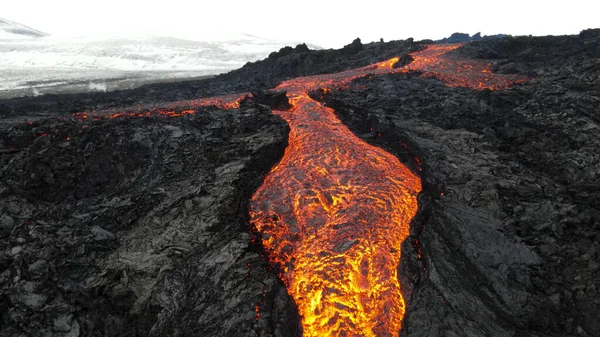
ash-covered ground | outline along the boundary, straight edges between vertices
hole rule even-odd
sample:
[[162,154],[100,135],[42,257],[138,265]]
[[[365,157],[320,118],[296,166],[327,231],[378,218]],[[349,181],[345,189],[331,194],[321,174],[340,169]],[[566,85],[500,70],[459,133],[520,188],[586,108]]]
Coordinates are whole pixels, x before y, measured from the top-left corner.
[[[216,78],[199,81],[150,85],[129,91],[14,99],[0,102],[0,336],[301,336],[296,308],[264,258],[247,221],[248,200],[264,176],[283,154],[289,132],[285,122],[270,113],[270,107],[250,101],[233,111],[207,107],[185,117],[124,118],[77,121],[70,115],[74,112],[157,104],[214,95],[267,89],[287,78],[345,70],[400,56],[408,63],[407,54],[425,45],[411,40],[363,45],[358,40],[338,51],[311,51],[305,46],[283,49],[268,58]],[[497,72],[525,75],[533,79],[502,91],[449,88],[437,79],[421,78],[418,73],[373,76],[357,80],[346,89],[311,95],[327,103],[358,136],[395,154],[421,176],[424,188],[410,238],[402,247],[401,282],[409,304],[401,336],[600,336],[600,131],[600,30],[587,30],[576,36],[511,38],[474,42],[454,51],[463,57],[487,59]]]

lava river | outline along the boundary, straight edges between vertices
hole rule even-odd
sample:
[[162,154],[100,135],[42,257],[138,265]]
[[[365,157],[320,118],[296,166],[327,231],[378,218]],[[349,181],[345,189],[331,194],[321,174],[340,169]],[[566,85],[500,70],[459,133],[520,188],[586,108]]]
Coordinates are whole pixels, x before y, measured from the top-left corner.
[[270,260],[281,267],[281,277],[299,310],[304,336],[397,336],[400,330],[405,308],[397,273],[401,244],[409,233],[409,224],[417,211],[417,195],[421,189],[420,179],[392,155],[359,139],[336,117],[333,110],[310,98],[308,92],[315,89],[330,89],[347,85],[353,79],[372,74],[421,70],[426,77],[439,77],[449,85],[475,88],[503,89],[517,79],[492,75],[489,64],[472,60],[461,62],[443,55],[460,45],[437,45],[412,55],[414,59],[410,66],[393,68],[398,58],[366,67],[335,74],[298,78],[281,83],[275,90],[287,90],[292,107],[287,111],[274,111],[290,124],[289,144],[282,159],[270,172],[252,198],[250,214],[253,226],[262,236],[263,244]]

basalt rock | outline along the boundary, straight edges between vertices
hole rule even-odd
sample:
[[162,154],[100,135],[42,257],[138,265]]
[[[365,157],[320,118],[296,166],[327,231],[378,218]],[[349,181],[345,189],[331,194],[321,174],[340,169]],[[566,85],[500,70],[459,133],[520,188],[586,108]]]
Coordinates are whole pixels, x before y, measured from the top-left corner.
[[[205,110],[186,118],[149,118],[102,120],[85,123],[48,118],[30,125],[23,119],[2,130],[5,142],[21,145],[20,139],[29,139],[14,152],[2,154],[0,209],[2,216],[0,263],[0,336],[171,336],[196,334],[206,336],[295,335],[297,321],[284,289],[260,256],[260,249],[252,244],[246,211],[249,197],[267,171],[281,156],[286,145],[288,131],[285,123],[263,106],[248,104],[236,111]],[[262,312],[260,322],[255,319]]]
[[276,110],[285,110],[291,107],[289,100],[285,91],[267,91],[264,90],[260,91],[252,91],[252,98],[248,99],[248,101],[252,101],[257,103],[266,105]]
[[353,42],[349,44],[344,46],[342,49],[344,52],[351,54],[357,53],[363,49],[364,47],[360,39],[361,38],[356,38]]
[[465,33],[460,33],[456,32],[458,33],[453,33],[450,37],[444,38],[435,42],[440,43],[464,43],[476,41],[497,39],[506,38],[510,36],[505,34],[486,35],[482,37],[479,32],[471,36]]

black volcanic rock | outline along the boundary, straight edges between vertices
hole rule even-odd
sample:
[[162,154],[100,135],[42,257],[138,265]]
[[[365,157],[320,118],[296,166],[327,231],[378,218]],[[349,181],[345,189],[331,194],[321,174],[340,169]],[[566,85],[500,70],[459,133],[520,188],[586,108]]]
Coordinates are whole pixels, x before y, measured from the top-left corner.
[[440,41],[440,42],[449,43],[453,43],[470,42],[471,38],[469,34],[461,33],[453,33],[451,36]]
[[[260,184],[262,175],[280,158],[287,143],[287,126],[267,108],[247,103],[237,111],[205,110],[185,118],[143,118],[104,120],[82,123],[51,118],[39,119],[30,126],[24,118],[0,129],[4,144],[14,144],[16,151],[0,152],[0,244],[0,336],[174,336],[195,334],[205,336],[249,336],[255,333],[293,336],[298,328],[293,306],[275,275],[268,270],[258,248],[251,243],[251,234],[247,221],[247,206],[250,195]],[[263,312],[260,322],[255,320],[258,305]]]
[[266,105],[270,107],[275,110],[286,110],[291,107],[286,91],[276,92],[278,91],[268,91],[263,90],[259,91],[252,91],[252,98],[248,101],[253,101],[257,103]]
[[350,44],[346,45],[341,49],[344,51],[350,53],[357,53],[363,49],[364,47],[360,39],[361,38],[357,38]]
[[471,36],[469,34],[456,32],[449,37],[440,40],[434,41],[437,43],[463,43],[476,41],[500,39],[505,38],[511,35],[502,34],[488,35],[482,37],[479,32]]
[[181,100],[188,100],[218,95],[271,89],[282,81],[295,77],[338,72],[349,69],[365,66],[397,56],[405,56],[409,53],[426,47],[410,38],[406,40],[392,41],[385,43],[365,43],[360,51],[349,53],[345,50],[309,50],[305,43],[294,47],[286,47],[277,52],[271,53],[269,57],[260,61],[248,63],[239,69],[208,79],[175,83],[150,84],[131,90],[102,93],[98,92],[82,94],[47,95],[36,97],[29,97],[0,100],[0,118],[29,113],[35,116],[59,113],[69,115],[76,112],[90,110],[118,109],[138,104],[151,105],[160,102],[169,102]]
[[293,47],[287,46],[280,49],[279,51],[270,53],[267,59],[274,59],[287,56],[288,55],[295,53],[302,53],[310,51],[308,47],[305,43],[297,45],[294,49]]

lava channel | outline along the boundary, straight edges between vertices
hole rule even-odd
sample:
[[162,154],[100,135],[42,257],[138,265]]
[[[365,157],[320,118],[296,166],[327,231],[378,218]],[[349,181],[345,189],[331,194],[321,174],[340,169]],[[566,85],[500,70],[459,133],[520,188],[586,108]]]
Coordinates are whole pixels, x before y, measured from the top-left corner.
[[416,197],[420,190],[420,180],[394,156],[359,139],[336,118],[333,111],[305,95],[292,95],[293,109],[275,112],[290,123],[289,145],[280,163],[274,167],[252,199],[251,220],[256,229],[262,234],[263,242],[271,260],[282,267],[282,277],[302,316],[303,336],[395,336],[400,329],[405,307],[398,282],[397,267],[400,261],[400,245],[409,233],[409,224],[417,209]]
[[409,235],[409,224],[417,211],[417,196],[421,189],[420,179],[392,155],[359,139],[335,116],[334,111],[311,99],[307,93],[312,90],[345,87],[351,80],[369,74],[422,71],[424,77],[437,77],[450,86],[462,86],[477,89],[502,89],[515,82],[516,78],[492,74],[490,65],[478,60],[461,60],[445,55],[461,45],[433,45],[426,49],[412,54],[414,61],[409,66],[394,68],[397,58],[369,66],[339,73],[298,78],[284,82],[274,89],[287,91],[292,107],[289,111],[274,111],[290,124],[289,144],[281,161],[273,168],[251,200],[250,217],[255,230],[262,235],[262,242],[271,262],[280,266],[280,276],[298,307],[304,336],[398,336],[405,310],[405,305],[396,271],[400,261],[402,241]]

